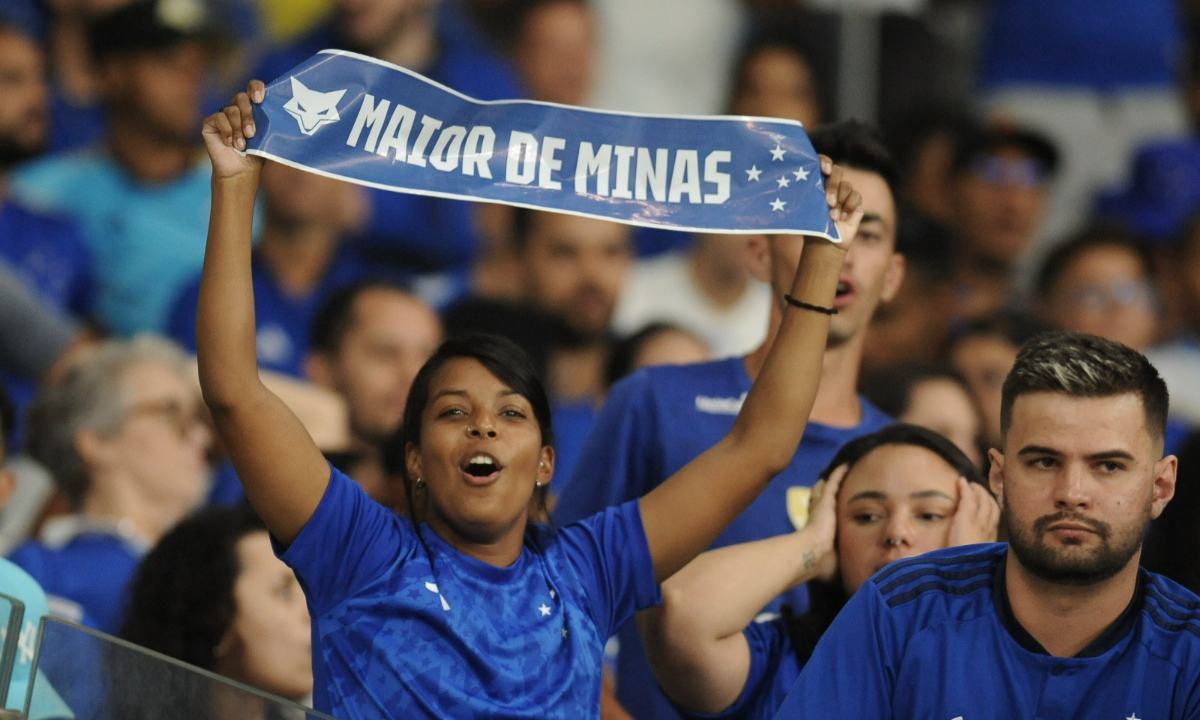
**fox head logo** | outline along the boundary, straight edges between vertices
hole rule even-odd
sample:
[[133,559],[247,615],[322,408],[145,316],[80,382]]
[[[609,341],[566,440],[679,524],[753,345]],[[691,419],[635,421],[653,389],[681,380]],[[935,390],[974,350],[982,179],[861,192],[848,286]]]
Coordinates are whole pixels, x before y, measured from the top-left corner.
[[321,92],[310,89],[292,76],[291,80],[292,98],[282,107],[296,119],[302,133],[306,135],[312,135],[322,126],[339,121],[340,117],[337,111],[337,104],[345,93],[345,89],[329,92]]

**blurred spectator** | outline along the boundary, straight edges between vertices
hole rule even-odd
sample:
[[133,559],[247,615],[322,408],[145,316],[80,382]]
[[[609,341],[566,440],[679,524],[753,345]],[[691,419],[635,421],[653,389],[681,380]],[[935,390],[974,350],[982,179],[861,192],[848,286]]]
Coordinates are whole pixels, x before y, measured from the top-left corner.
[[1147,355],[1167,383],[1171,396],[1171,417],[1200,427],[1200,214],[1186,225],[1176,248],[1169,255],[1171,272],[1177,284],[1185,323],[1176,335],[1163,344],[1148,351]]
[[341,469],[360,484],[373,499],[388,507],[404,509],[403,489],[385,474],[381,454],[383,445],[399,428],[412,379],[441,342],[441,325],[435,313],[417,298],[399,287],[379,282],[361,282],[334,292],[318,310],[312,322],[308,357],[305,364],[306,376],[318,385],[334,390],[344,398],[348,407],[350,431],[349,456]]
[[560,323],[560,331],[549,352],[546,379],[551,402],[556,445],[555,470],[568,478],[605,395],[604,373],[612,342],[610,331],[617,300],[627,279],[633,258],[630,227],[603,220],[550,212],[524,211],[517,216],[524,228],[519,234],[518,251],[523,266],[528,302],[535,310],[550,315]]
[[866,378],[862,384],[860,392],[879,408],[899,421],[933,430],[951,441],[970,461],[975,468],[982,468],[984,456],[981,447],[982,415],[966,379],[950,366],[931,364],[907,363],[884,368]]
[[682,365],[703,362],[712,358],[706,344],[694,334],[677,326],[661,322],[647,325],[631,335],[622,338],[614,344],[606,365],[605,378],[606,387],[610,387],[620,379],[644,367],[663,365]]
[[598,107],[624,111],[675,114],[711,114],[720,111],[728,96],[728,81],[748,18],[742,3],[731,0],[593,0],[598,25],[599,51],[596,95],[592,104]]
[[[307,356],[309,328],[317,309],[334,291],[358,281],[369,272],[353,250],[341,244],[344,230],[352,221],[361,190],[358,186],[270,161],[262,169],[261,192],[264,223],[261,238],[254,251],[253,274],[258,359],[260,367],[304,378],[303,360]],[[196,306],[200,282],[198,275],[185,286],[174,304],[169,327],[169,335],[190,352],[195,353]]]
[[[478,100],[495,100],[522,96],[516,74],[501,58],[482,45],[463,41],[467,34],[448,32],[438,25],[439,0],[335,0],[332,18],[290,45],[268,54],[254,75],[268,83],[324,48],[339,48],[355,51],[407,68]],[[366,192],[367,206],[356,226],[359,246],[375,261],[401,269],[405,274],[450,273],[450,284],[464,285],[472,263],[487,239],[488,231],[469,202],[370,189]],[[446,10],[457,18],[457,7]]]
[[[54,309],[78,318],[90,316],[94,297],[94,270],[91,252],[84,243],[76,225],[66,219],[38,211],[11,196],[9,182],[14,167],[39,155],[46,146],[48,127],[48,100],[44,57],[35,37],[22,25],[6,22],[0,12],[0,257],[39,300]],[[0,371],[0,380],[9,390],[21,408],[28,403],[35,391],[34,379],[6,371]]]
[[793,35],[775,27],[756,33],[743,49],[734,67],[731,96],[728,111],[732,114],[790,119],[798,121],[811,130],[819,125],[824,115],[823,110],[825,103],[817,72],[810,59],[811,55]]
[[531,99],[570,105],[585,105],[590,98],[593,84],[596,53],[596,35],[595,20],[588,0],[525,0],[521,8],[513,55]]
[[951,256],[954,240],[947,228],[920,213],[909,210],[902,211],[897,234],[897,251],[905,257],[905,277],[895,296],[875,311],[864,343],[862,359],[862,371],[868,374],[879,368],[904,361],[918,361],[931,362],[942,357],[952,316]]
[[747,354],[764,341],[767,332],[766,319],[769,314],[770,296],[768,278],[751,276],[750,255],[767,242],[763,237],[716,235],[696,235],[689,250],[667,253],[636,262],[619,299],[613,320],[614,328],[620,333],[631,333],[649,322],[666,322],[676,324],[699,336],[718,358]]
[[96,260],[97,285],[96,318],[104,329],[123,336],[165,328],[168,310],[182,283],[200,269],[207,227],[210,168],[198,151],[201,83],[208,53],[201,41],[205,17],[161,11],[160,4],[173,0],[137,0],[97,19],[90,29],[103,95],[111,122],[105,149],[47,158],[19,171],[14,179],[14,192],[29,203],[73,216],[81,224]]
[[982,437],[985,448],[1000,447],[1000,408],[1003,383],[1015,361],[1018,349],[1028,340],[1044,330],[1043,326],[1027,317],[1006,312],[991,315],[971,322],[951,337],[946,356],[950,363],[966,380],[983,415],[983,430]]
[[1014,271],[1018,262],[1033,243],[1045,209],[1047,184],[1058,164],[1058,153],[1045,137],[1026,129],[997,125],[967,133],[962,137],[955,153],[950,193],[953,207],[952,227],[959,241],[954,260],[956,314],[960,318],[973,319],[1001,309],[1009,303]]
[[909,205],[930,218],[945,225],[953,223],[955,214],[951,191],[955,153],[962,135],[970,129],[968,121],[959,113],[938,108],[922,110],[899,125],[893,142],[905,181],[905,197]]
[[[556,520],[570,522],[643,495],[726,435],[775,338],[804,242],[800,237],[779,235],[757,244],[753,259],[756,273],[772,281],[767,340],[747,356],[681,366],[645,368],[614,385],[571,477],[561,491]],[[862,195],[864,216],[857,236],[851,239],[842,272],[823,363],[823,372],[810,421],[791,465],[774,479],[755,502],[717,539],[714,548],[794,531],[797,521],[788,507],[805,507],[818,473],[846,441],[879,429],[892,420],[856,393],[859,361],[869,320],[880,303],[892,299],[904,276],[904,260],[895,249],[897,170],[874,129],[857,122],[827,125],[809,134],[815,148],[844,167],[845,176]],[[620,651],[617,661],[617,692],[620,700],[638,720],[679,716],[655,684],[634,623],[627,623],[619,633]],[[802,608],[807,600],[801,588],[770,604],[768,611],[776,611],[783,600]]]
[[982,104],[993,115],[1009,118],[1045,134],[1062,150],[1062,172],[1056,177],[1041,234],[1042,240],[1064,237],[1085,220],[1096,190],[1120,181],[1134,148],[1148,140],[1180,135],[1188,123],[1175,81],[1182,40],[1179,0],[995,0],[989,3],[979,50]]
[[[313,692],[311,625],[304,594],[292,570],[276,557],[265,525],[246,507],[204,509],[182,521],[146,555],[131,585],[129,613],[120,633],[123,639],[272,694],[301,702]],[[252,698],[244,692],[222,696],[216,683],[207,685],[215,692],[209,699],[212,718],[233,717],[260,720],[271,718],[264,698],[259,709],[244,706]],[[173,716],[169,706],[157,708],[157,714],[142,705],[146,697],[174,701],[170,695],[139,692],[137,688],[128,688],[120,704],[143,711],[146,718]],[[133,678],[115,678],[118,685]],[[242,706],[226,706],[231,699]]]
[[1059,246],[1046,258],[1038,275],[1035,290],[1035,307],[1038,318],[1053,329],[1093,334],[1124,344],[1143,353],[1158,337],[1158,306],[1155,294],[1153,268],[1145,249],[1130,235],[1117,228],[1096,227],[1086,230]]
[[34,210],[9,194],[9,181],[13,168],[40,155],[46,146],[48,126],[48,101],[44,57],[35,37],[27,34],[17,25],[0,22],[0,255],[44,301],[79,318],[85,318],[90,314],[94,295],[92,258],[75,225],[64,219]]
[[150,336],[127,341],[108,341],[79,360],[60,381],[45,388],[29,409],[27,453],[47,467],[75,513],[47,521],[38,538],[20,545],[9,557],[34,577],[58,603],[57,607],[73,620],[90,619],[103,632],[115,632],[124,616],[125,590],[142,555],[172,526],[201,503],[209,486],[206,453],[212,436],[200,415],[200,404],[186,356],[174,345]]

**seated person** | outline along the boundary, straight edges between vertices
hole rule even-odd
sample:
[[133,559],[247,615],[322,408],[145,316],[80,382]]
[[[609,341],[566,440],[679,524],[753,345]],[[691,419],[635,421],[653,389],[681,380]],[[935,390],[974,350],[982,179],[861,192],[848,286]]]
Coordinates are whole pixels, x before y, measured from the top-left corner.
[[971,388],[962,374],[949,365],[913,362],[904,362],[886,366],[869,375],[860,386],[860,392],[880,409],[898,421],[930,429],[944,436],[956,445],[976,467],[983,467],[984,451],[981,442],[983,427],[983,417]]
[[42,584],[58,613],[76,622],[89,617],[97,629],[112,633],[120,626],[125,589],[142,555],[179,520],[201,504],[209,486],[208,451],[212,435],[200,416],[200,407],[188,358],[175,346],[158,338],[144,337],[129,341],[110,341],[80,359],[59,382],[45,388],[29,409],[26,444],[28,454],[47,468],[75,513],[46,522],[39,536],[18,546],[9,557]]
[[[925,428],[898,423],[846,443],[822,474],[823,481],[813,491],[809,523],[797,532],[715,550],[701,555],[663,585],[663,604],[638,619],[656,676],[666,694],[686,717],[772,718],[821,637],[847,600],[869,577],[892,561],[951,546],[994,541],[1000,512],[979,471],[949,440]],[[806,614],[795,616],[786,605],[782,616],[755,624],[755,616],[773,597],[808,581],[810,605]]]
[[[312,693],[311,624],[303,592],[293,572],[273,554],[266,526],[252,511],[244,506],[233,508],[206,508],[180,522],[145,558],[130,588],[130,610],[120,636],[137,644],[283,698],[302,701]],[[266,718],[265,712],[231,712],[234,708],[222,708],[223,696],[216,694],[210,699],[214,717]],[[228,696],[244,704],[249,694],[237,692]],[[136,709],[149,710],[135,698]]]

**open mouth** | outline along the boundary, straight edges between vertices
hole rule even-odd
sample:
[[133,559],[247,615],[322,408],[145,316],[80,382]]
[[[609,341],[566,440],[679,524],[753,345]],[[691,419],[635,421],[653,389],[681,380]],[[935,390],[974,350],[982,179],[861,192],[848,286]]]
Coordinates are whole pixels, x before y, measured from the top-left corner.
[[839,279],[836,291],[835,302],[834,300],[835,307],[842,307],[850,303],[853,299],[856,293],[856,289],[853,282],[847,278],[844,277]]
[[466,475],[478,479],[486,479],[498,473],[502,468],[501,464],[493,457],[485,453],[476,453],[468,457],[461,468]]

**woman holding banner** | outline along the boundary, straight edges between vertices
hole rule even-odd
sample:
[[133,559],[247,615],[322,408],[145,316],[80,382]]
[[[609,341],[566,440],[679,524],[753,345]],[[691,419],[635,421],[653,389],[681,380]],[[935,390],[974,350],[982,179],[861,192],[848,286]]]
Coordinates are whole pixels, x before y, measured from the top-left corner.
[[[306,592],[314,627],[315,707],[343,718],[597,718],[603,643],[614,628],[659,599],[658,584],[700,553],[793,456],[816,393],[828,321],[846,249],[821,239],[808,239],[797,271],[780,334],[729,435],[645,497],[560,529],[530,523],[553,475],[554,453],[547,399],[527,357],[511,343],[484,335],[447,341],[414,380],[403,420],[404,478],[414,518],[404,519],[373,503],[352,480],[330,467],[291,412],[258,381],[250,262],[252,213],[262,159],[239,154],[255,131],[252,105],[263,102],[266,88],[256,81],[221,112],[206,119],[202,133],[213,164],[212,213],[198,308],[198,360],[204,397],[249,497],[272,533],[280,556],[295,570]],[[841,171],[823,158],[827,205],[842,237],[853,237],[862,214],[859,195],[841,178]]]

